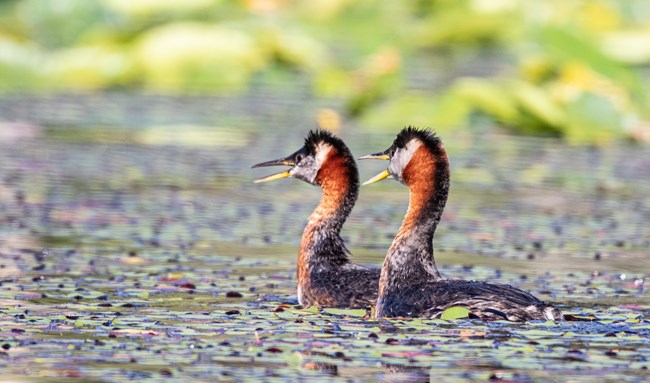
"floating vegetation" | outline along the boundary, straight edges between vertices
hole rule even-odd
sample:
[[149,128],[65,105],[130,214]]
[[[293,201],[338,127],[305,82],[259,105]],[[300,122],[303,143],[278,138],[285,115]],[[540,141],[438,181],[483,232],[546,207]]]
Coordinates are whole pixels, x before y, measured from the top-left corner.
[[[5,380],[36,381],[157,381],[167,377],[197,381],[257,379],[297,380],[301,379],[443,381],[503,380],[516,381],[641,381],[648,378],[650,347],[650,297],[644,287],[650,268],[647,252],[650,239],[646,224],[650,210],[647,149],[614,147],[607,149],[569,148],[552,141],[514,139],[487,135],[475,140],[462,136],[446,137],[455,175],[450,200],[435,243],[437,261],[446,277],[511,283],[559,306],[568,316],[565,322],[483,322],[452,308],[440,319],[374,320],[366,310],[302,308],[295,300],[295,263],[297,244],[305,219],[319,198],[319,191],[294,183],[254,186],[248,167],[295,140],[283,131],[238,133],[238,140],[247,140],[248,145],[198,146],[120,142],[120,129],[105,141],[69,139],[58,130],[0,145],[0,365]],[[379,265],[401,219],[407,191],[399,185],[388,184],[364,191],[343,233],[357,262]],[[345,137],[353,150],[363,153],[379,141],[390,142],[392,134],[373,138],[349,133]],[[471,177],[478,168],[488,177]]]

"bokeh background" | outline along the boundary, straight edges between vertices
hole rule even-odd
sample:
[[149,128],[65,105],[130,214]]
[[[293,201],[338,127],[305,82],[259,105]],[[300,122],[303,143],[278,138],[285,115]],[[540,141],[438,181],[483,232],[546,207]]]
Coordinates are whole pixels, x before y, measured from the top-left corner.
[[[7,382],[120,381],[156,382],[170,378],[187,382],[254,381],[647,382],[650,348],[650,229],[650,75],[650,0],[0,0],[0,379]],[[317,126],[335,131],[357,156],[386,149],[405,124],[433,128],[441,135],[451,163],[452,187],[434,243],[436,263],[446,278],[508,283],[554,304],[581,321],[513,325],[500,322],[421,320],[375,321],[362,310],[306,310],[296,305],[296,253],[307,218],[322,195],[320,189],[294,179],[258,184],[252,182],[278,169],[250,169],[252,164],[288,155],[301,147],[307,131]],[[341,233],[356,263],[379,267],[398,229],[408,205],[408,190],[397,182],[388,181],[361,188],[359,199]],[[385,161],[359,161],[362,181],[385,169]]]
[[[385,1],[317,0],[305,2],[284,0],[95,0],[0,0],[0,98],[5,101],[5,121],[39,115],[36,107],[23,106],[23,113],[15,113],[13,101],[26,95],[124,94],[231,97],[263,92],[278,99],[317,99],[324,107],[312,116],[324,127],[335,129],[347,120],[366,129],[392,131],[406,124],[435,127],[439,132],[494,127],[518,134],[560,137],[570,143],[603,145],[613,140],[650,141],[650,101],[648,95],[650,64],[650,4],[645,0],[447,0]],[[47,124],[47,117],[36,122]]]

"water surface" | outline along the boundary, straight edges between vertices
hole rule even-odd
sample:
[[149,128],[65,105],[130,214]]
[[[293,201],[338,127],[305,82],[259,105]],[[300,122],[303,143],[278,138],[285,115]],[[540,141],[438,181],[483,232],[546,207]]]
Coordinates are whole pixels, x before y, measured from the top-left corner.
[[[99,95],[90,97],[12,98],[0,103],[2,118],[0,152],[0,340],[4,378],[25,381],[97,381],[181,379],[196,381],[326,379],[330,380],[447,381],[497,380],[526,381],[642,381],[648,377],[650,346],[650,296],[642,286],[650,269],[648,220],[650,216],[650,149],[623,143],[604,148],[568,147],[554,140],[513,137],[488,131],[469,135],[448,131],[442,136],[452,161],[452,186],[449,202],[434,242],[440,271],[450,278],[481,279],[512,284],[556,304],[569,314],[596,320],[588,322],[510,324],[503,322],[420,320],[378,321],[366,318],[364,310],[302,309],[295,299],[295,260],[301,232],[320,195],[319,189],[293,179],[253,185],[253,179],[267,174],[268,169],[250,169],[251,164],[287,155],[299,148],[320,107],[331,105],[272,98],[171,98],[148,96]],[[362,188],[360,199],[343,231],[356,262],[379,266],[405,211],[409,194],[404,186],[388,181]],[[346,123],[339,132],[357,156],[387,148],[397,132],[380,132]],[[376,174],[385,164],[370,161],[359,163],[362,179]],[[26,124],[16,136],[18,123]]]

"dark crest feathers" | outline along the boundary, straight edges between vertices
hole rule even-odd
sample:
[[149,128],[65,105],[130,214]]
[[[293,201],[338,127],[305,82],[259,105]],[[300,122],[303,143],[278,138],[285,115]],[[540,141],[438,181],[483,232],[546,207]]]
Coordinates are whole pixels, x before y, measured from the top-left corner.
[[338,150],[340,154],[345,154],[350,152],[348,148],[342,140],[335,136],[329,131],[318,129],[320,130],[311,130],[306,137],[304,146],[310,155],[314,155],[316,151],[316,146],[320,143],[324,142],[330,145]]
[[410,140],[416,138],[423,142],[433,153],[437,152],[442,145],[440,138],[432,131],[428,129],[420,129],[412,126],[408,126],[398,133],[397,137],[394,141],[393,145],[398,148],[404,148]]

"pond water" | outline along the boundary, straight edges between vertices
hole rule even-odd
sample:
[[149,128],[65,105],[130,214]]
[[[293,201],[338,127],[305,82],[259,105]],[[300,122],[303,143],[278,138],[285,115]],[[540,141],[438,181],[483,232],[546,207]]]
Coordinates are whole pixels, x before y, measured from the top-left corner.
[[[299,148],[317,113],[325,105],[293,98],[183,98],[102,94],[98,95],[3,99],[0,108],[0,128],[0,363],[5,381],[156,381],[167,378],[194,381],[286,380],[451,381],[643,381],[650,378],[650,295],[643,286],[650,273],[650,149],[623,143],[603,148],[569,147],[554,140],[513,137],[485,131],[472,134],[451,132],[441,134],[452,162],[452,190],[434,244],[438,266],[450,278],[480,279],[513,284],[559,306],[566,313],[593,321],[515,324],[506,322],[368,319],[364,310],[302,309],[295,300],[295,261],[302,228],[320,196],[320,190],[292,178],[256,185],[251,181],[268,173],[263,169],[249,169],[252,164],[290,154]],[[379,266],[406,209],[408,193],[404,186],[389,181],[364,188],[343,233],[356,262]],[[373,132],[371,128],[346,124],[338,132],[357,156],[387,148],[397,132]],[[370,178],[386,165],[379,162],[360,162],[361,178]]]

